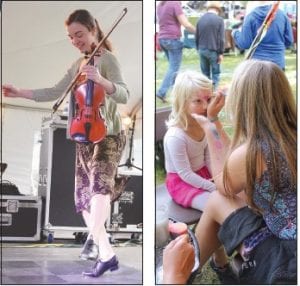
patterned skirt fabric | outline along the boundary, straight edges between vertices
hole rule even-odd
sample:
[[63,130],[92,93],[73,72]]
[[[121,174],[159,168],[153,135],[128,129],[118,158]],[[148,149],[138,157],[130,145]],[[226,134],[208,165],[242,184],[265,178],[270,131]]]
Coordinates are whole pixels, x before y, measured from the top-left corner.
[[120,134],[107,136],[102,142],[95,144],[86,144],[76,143],[76,155],[75,178],[75,193],[74,195],[76,211],[79,212],[85,210],[89,211],[91,197],[96,194],[110,195],[113,196],[115,182],[115,178],[117,174],[117,170],[126,142],[126,136],[122,133]]

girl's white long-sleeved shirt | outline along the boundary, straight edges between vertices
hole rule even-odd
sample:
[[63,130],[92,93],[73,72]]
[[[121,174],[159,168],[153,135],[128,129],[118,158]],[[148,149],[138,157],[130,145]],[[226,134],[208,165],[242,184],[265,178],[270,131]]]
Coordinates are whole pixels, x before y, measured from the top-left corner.
[[185,133],[185,131],[180,128],[176,127],[170,127],[166,133],[164,139],[165,166],[167,173],[177,173],[183,181],[197,188],[201,188],[210,191],[216,190],[215,184],[212,182],[199,176],[196,172],[200,169],[206,165],[210,171],[210,164],[208,146],[205,136],[202,141],[197,141],[193,139]]

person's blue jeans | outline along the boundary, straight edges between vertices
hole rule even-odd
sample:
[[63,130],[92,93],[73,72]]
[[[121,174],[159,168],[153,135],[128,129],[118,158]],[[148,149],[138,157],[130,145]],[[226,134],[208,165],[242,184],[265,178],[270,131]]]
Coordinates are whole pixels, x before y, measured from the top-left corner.
[[161,48],[164,52],[168,60],[169,65],[168,69],[160,86],[156,94],[158,96],[163,98],[167,95],[166,94],[169,89],[174,83],[176,76],[181,64],[182,58],[183,43],[178,39],[159,39],[159,43]]
[[220,80],[220,65],[218,62],[218,53],[215,51],[207,49],[199,49],[200,64],[200,68],[203,74],[213,81],[214,90],[217,87]]

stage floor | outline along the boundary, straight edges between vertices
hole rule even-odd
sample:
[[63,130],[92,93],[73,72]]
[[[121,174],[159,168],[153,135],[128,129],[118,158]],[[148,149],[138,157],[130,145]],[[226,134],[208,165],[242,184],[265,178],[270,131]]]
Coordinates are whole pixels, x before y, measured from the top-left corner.
[[138,244],[119,244],[114,244],[113,248],[119,260],[119,270],[111,272],[107,271],[104,275],[97,278],[90,278],[82,275],[82,271],[89,269],[94,265],[94,261],[81,261],[78,257],[80,253],[82,245],[69,242],[55,243],[51,244],[43,243],[9,243],[3,242],[1,249],[1,267],[1,284],[72,284],[111,284],[116,285],[121,284],[138,285],[142,285],[142,245]]

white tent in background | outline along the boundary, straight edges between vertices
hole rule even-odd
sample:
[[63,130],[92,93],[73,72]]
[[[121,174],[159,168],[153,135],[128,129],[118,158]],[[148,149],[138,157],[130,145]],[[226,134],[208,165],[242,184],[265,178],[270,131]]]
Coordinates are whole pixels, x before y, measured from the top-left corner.
[[[68,15],[76,9],[88,9],[95,17],[106,35],[122,11],[126,7],[128,12],[109,37],[113,45],[115,53],[119,60],[125,80],[129,88],[131,96],[127,105],[120,105],[119,109],[123,118],[136,116],[133,150],[134,165],[142,167],[142,49],[142,1],[7,1],[3,1],[1,17],[2,23],[2,83],[9,83],[21,88],[39,88],[50,87],[60,80],[73,61],[77,59],[80,55],[78,51],[72,47],[66,34],[64,22]],[[54,102],[38,103],[23,99],[11,99],[2,97],[2,151],[2,161],[7,163],[8,167],[3,176],[3,180],[8,180],[16,185],[22,194],[35,194],[34,184],[30,178],[38,173],[38,152],[34,147],[38,139],[43,118],[50,116]],[[121,162],[125,163],[129,153],[129,143]],[[62,111],[65,106],[64,102],[58,111]]]

